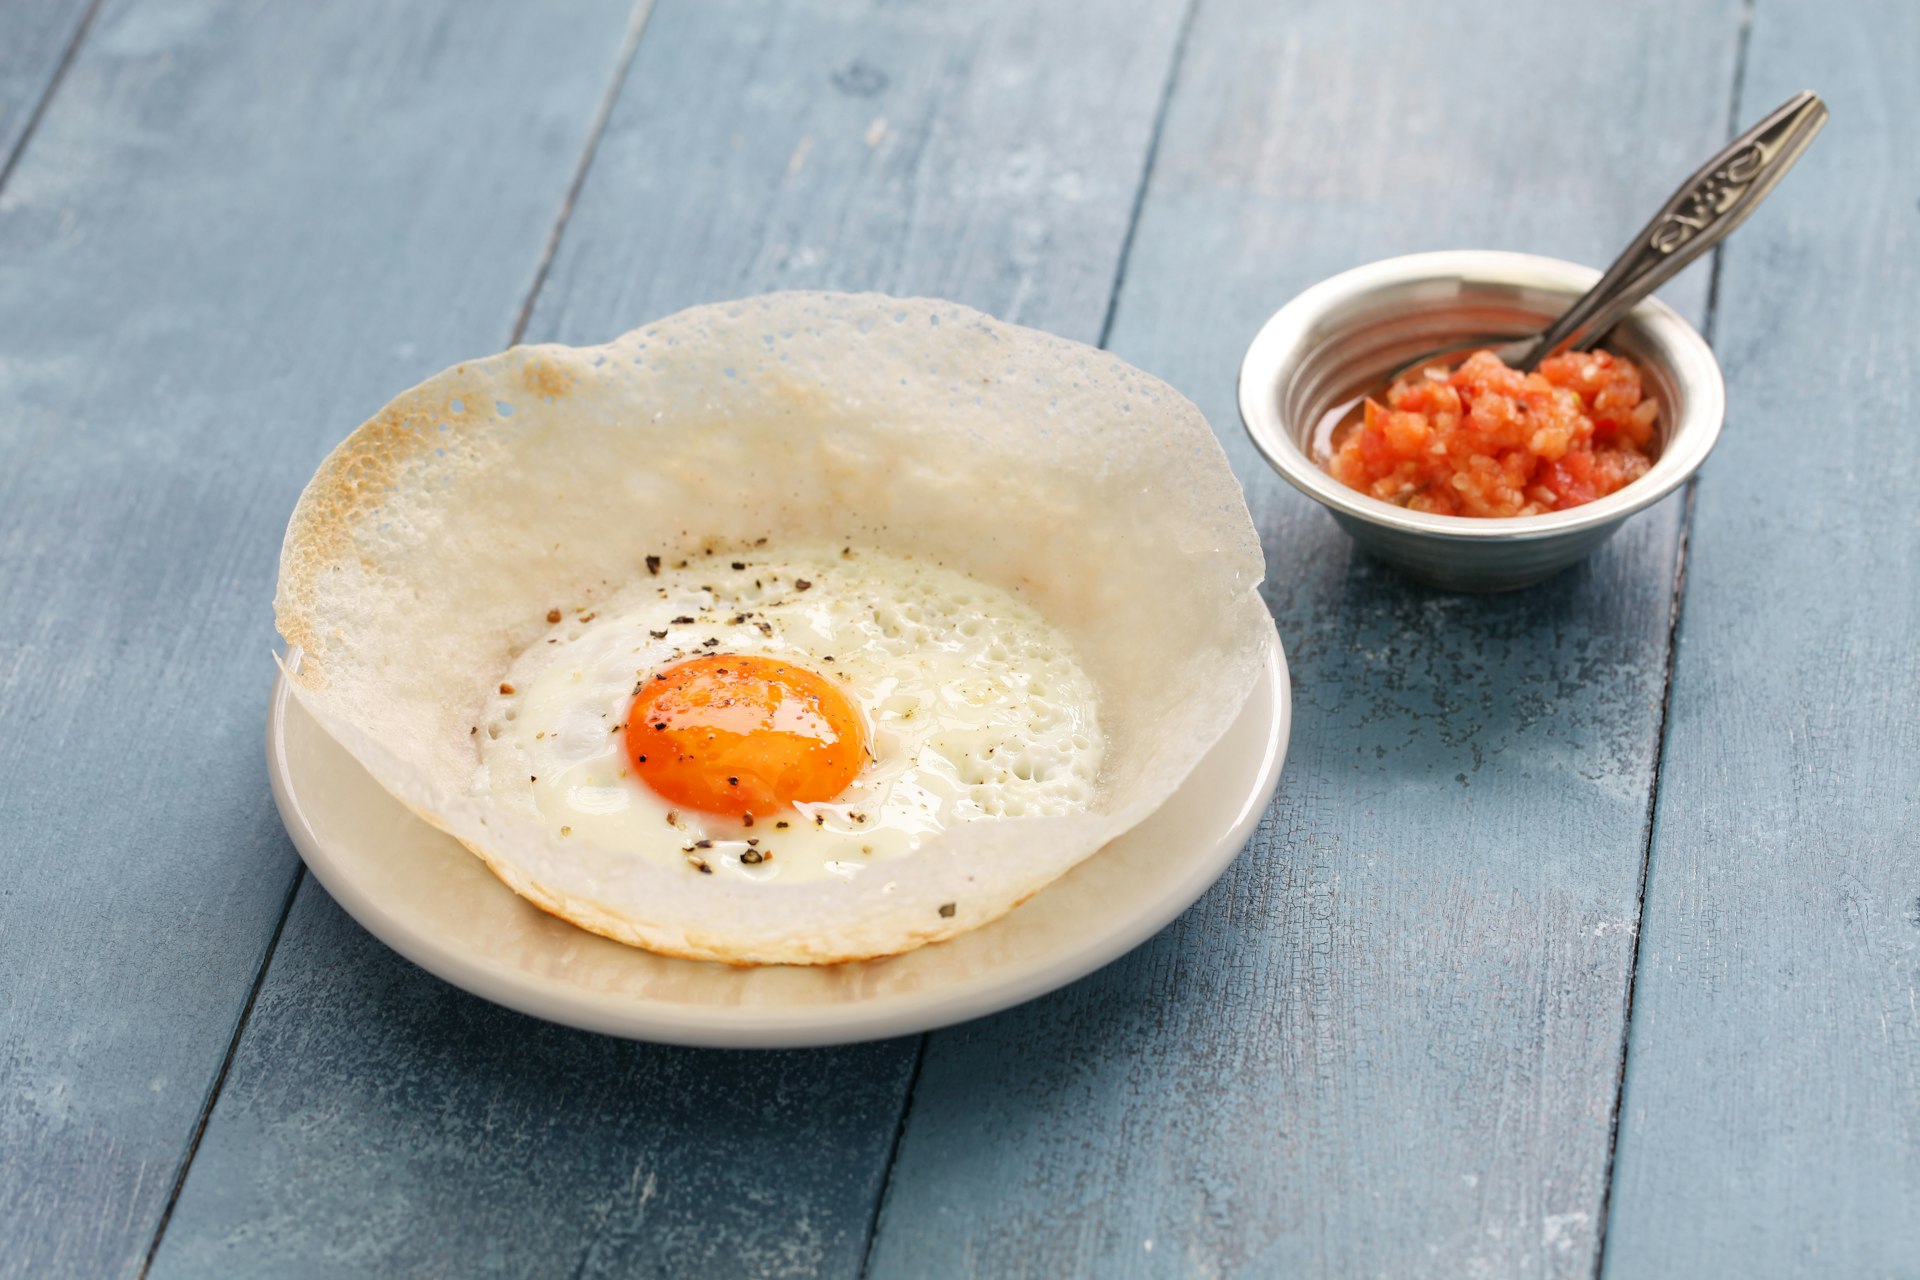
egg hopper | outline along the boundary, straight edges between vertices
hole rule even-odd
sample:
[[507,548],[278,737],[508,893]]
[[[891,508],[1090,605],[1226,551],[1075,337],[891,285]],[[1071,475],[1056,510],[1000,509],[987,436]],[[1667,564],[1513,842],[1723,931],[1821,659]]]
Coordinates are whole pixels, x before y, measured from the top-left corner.
[[[275,606],[280,633],[304,655],[288,684],[305,709],[406,808],[462,841],[522,896],[584,928],[670,955],[743,963],[829,963],[894,954],[978,927],[1015,907],[1164,804],[1238,715],[1259,676],[1272,627],[1260,595],[1261,551],[1236,480],[1205,418],[1175,390],[1103,351],[997,321],[951,302],[798,292],[691,309],[594,348],[525,347],[450,369],[398,397],[327,457],[299,500],[287,533]],[[471,734],[511,658],[546,629],[550,604],[578,604],[639,578],[649,557],[760,543],[850,545],[932,559],[1018,594],[1065,634],[1098,688],[1107,747],[1094,802],[1079,815],[961,823],[879,874],[835,883],[740,885],[559,837],[526,800],[476,788]]]
[[1156,812],[1013,913],[950,941],[892,957],[837,965],[740,967],[664,956],[612,942],[545,914],[507,889],[455,840],[412,815],[326,733],[279,679],[268,706],[267,756],[274,797],[294,845],[326,891],[373,935],[422,968],[475,995],[519,1011],[582,1029],[647,1041],[726,1048],[782,1048],[844,1043],[915,1033],[995,1012],[1061,987],[1118,958],[1166,926],[1218,880],[1252,836],[1278,781],[1290,732],[1291,702],[1285,657],[1270,624],[1260,677],[1239,717],[1174,796]]

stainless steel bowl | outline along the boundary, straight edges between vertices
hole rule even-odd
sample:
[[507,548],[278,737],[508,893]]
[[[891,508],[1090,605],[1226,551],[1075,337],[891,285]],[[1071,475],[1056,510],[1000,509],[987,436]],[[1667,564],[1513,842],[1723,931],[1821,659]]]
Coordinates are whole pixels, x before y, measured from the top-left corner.
[[1455,590],[1494,591],[1529,586],[1578,561],[1613,534],[1627,518],[1677,489],[1700,467],[1719,435],[1724,415],[1724,384],[1716,358],[1695,329],[1665,304],[1651,298],[1635,307],[1602,345],[1639,363],[1661,405],[1655,463],[1647,475],[1606,497],[1568,511],[1500,519],[1435,515],[1409,510],[1353,491],[1323,470],[1310,453],[1314,428],[1329,410],[1376,386],[1391,372],[1426,353],[1483,336],[1496,342],[1540,331],[1600,277],[1594,269],[1551,258],[1493,251],[1445,251],[1393,258],[1344,272],[1304,291],[1268,320],[1250,345],[1241,368],[1238,395],[1242,420],[1259,450],[1285,479],[1323,505],[1362,547],[1420,581]]

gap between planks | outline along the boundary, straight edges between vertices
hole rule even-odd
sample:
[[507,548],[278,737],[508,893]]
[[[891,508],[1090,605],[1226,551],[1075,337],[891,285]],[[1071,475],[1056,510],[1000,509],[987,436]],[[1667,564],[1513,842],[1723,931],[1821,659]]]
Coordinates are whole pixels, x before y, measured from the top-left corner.
[[1128,226],[1122,240],[1108,303],[1099,334],[1098,346],[1105,350],[1110,339],[1121,294],[1124,288],[1136,234],[1147,196],[1155,171],[1166,120],[1184,62],[1190,35],[1194,27],[1200,0],[1189,0],[1174,43],[1167,76],[1157,105],[1140,176],[1130,209]]
[[245,1002],[236,1022],[223,1058],[200,1109],[192,1132],[138,1273],[139,1280],[145,1280],[156,1258],[195,1157],[206,1132],[213,1110],[219,1098],[288,920],[298,891],[306,879],[306,868],[303,862],[297,869],[284,899],[273,931],[263,952]]
[[924,1032],[916,1036],[913,1064],[909,1073],[881,1181],[881,1185],[868,1220],[865,1242],[858,1274],[859,1280],[869,1280],[881,1213],[893,1185],[893,1179],[927,1053],[929,1034]]
[[[609,83],[599,103],[580,156],[542,251],[529,287],[512,326],[508,346],[517,345],[523,335],[630,68],[653,6],[653,0],[637,0],[628,22]],[[304,863],[296,871],[220,1065],[203,1104],[137,1276],[144,1280],[158,1256],[164,1237],[272,963],[298,891],[307,879]],[[93,0],[11,156],[0,169],[1,189],[76,55],[103,1]]]
[[510,348],[521,343],[590,170],[601,140],[624,86],[653,6],[653,0],[638,0],[629,21],[610,81],[593,119],[577,165],[539,259],[529,288],[511,329],[507,344]]
[[[1686,483],[1677,543],[1659,716],[1645,822],[1635,906],[1634,925],[1623,1009],[1612,1115],[1609,1129],[1593,1270],[1594,1280],[1600,1280],[1604,1273],[1622,1111],[1650,863],[1671,712],[1677,643],[1686,587],[1691,527],[1694,515],[1699,478],[1697,474]],[[1725,136],[1730,140],[1740,129],[1755,0],[1743,0],[1736,35],[1733,76]],[[1713,250],[1703,330],[1710,346],[1715,335],[1725,245]]]
[[[1123,236],[1097,342],[1098,348],[1107,349],[1144,205],[1151,184],[1170,106],[1179,78],[1201,0],[1189,0],[1184,9],[1155,111],[1139,176],[1129,210],[1128,226]],[[869,1280],[881,1219],[892,1192],[899,1154],[908,1127],[931,1032],[917,1035],[913,1061],[878,1193],[869,1221],[858,1280]]]
[[34,136],[52,100],[62,85],[70,68],[89,33],[104,0],[91,0],[39,98],[35,103],[11,152],[0,160],[0,191],[3,191]]

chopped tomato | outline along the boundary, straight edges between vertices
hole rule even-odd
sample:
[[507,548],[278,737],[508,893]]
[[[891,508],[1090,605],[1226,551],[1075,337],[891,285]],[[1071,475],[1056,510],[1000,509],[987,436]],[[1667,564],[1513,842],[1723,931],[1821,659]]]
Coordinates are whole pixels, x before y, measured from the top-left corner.
[[1335,434],[1328,471],[1350,487],[1386,501],[1437,514],[1491,517],[1529,515],[1578,506],[1617,490],[1648,472],[1660,404],[1643,392],[1641,371],[1629,360],[1601,351],[1567,353],[1545,359],[1535,373],[1520,374],[1489,351],[1479,351],[1451,371],[1434,366],[1395,382],[1382,401],[1369,396],[1360,417]]

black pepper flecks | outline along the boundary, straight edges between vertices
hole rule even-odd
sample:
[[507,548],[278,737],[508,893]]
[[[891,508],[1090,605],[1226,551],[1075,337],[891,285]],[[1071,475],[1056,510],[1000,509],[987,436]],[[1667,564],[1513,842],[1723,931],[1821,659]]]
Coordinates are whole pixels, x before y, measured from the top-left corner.
[[692,616],[681,615],[675,617],[670,620],[670,625],[691,625],[695,620]]
[[744,562],[734,561],[729,564],[732,570],[739,571],[744,570],[746,566]]
[[763,856],[758,850],[750,848],[742,853],[740,857],[741,862],[748,865],[757,865],[763,861]]
[[941,905],[938,909],[939,916],[943,918],[950,918],[954,916],[956,911],[956,903],[948,903]]
[[647,555],[645,558],[645,565],[650,575],[658,575],[661,565],[661,557],[657,555]]
[[794,585],[797,591],[805,591],[811,589],[812,584],[809,580],[803,579],[796,579]]

